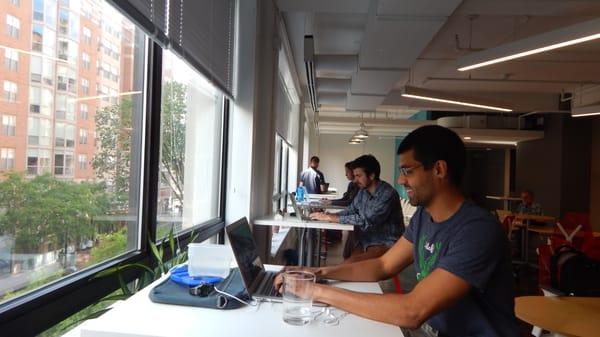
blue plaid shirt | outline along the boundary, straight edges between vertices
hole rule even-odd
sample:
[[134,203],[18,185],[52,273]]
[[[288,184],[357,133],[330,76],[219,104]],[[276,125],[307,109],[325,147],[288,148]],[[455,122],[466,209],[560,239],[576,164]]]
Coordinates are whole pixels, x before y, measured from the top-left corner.
[[350,205],[344,210],[338,213],[340,223],[354,225],[354,234],[363,249],[376,245],[392,246],[402,235],[404,231],[404,227],[402,213],[398,193],[391,185],[383,181],[378,181],[374,194],[372,195],[365,189],[361,189]]

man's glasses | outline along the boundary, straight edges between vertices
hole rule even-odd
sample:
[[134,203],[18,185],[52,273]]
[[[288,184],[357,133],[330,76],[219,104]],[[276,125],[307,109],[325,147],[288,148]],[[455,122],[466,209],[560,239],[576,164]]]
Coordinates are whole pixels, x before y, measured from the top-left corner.
[[399,170],[401,175],[404,176],[408,176],[412,174],[414,170],[424,165],[420,164],[419,164],[414,166],[408,167],[400,167]]

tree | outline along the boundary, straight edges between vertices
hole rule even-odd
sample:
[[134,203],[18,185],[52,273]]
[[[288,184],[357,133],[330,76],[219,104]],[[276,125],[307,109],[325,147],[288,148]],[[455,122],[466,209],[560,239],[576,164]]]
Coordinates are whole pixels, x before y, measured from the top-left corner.
[[132,102],[128,99],[123,99],[120,103],[105,107],[98,110],[95,117],[96,127],[96,133],[99,142],[99,146],[91,162],[97,177],[107,185],[107,188],[112,194],[111,202],[114,208],[121,209],[127,209],[129,206],[129,188],[131,160],[132,122]]
[[94,233],[92,218],[101,214],[105,214],[108,208],[108,198],[102,186],[86,182],[78,183],[56,179],[49,175],[38,176],[31,180],[25,179],[22,174],[10,173],[5,181],[0,182],[0,207],[5,210],[0,216],[0,234],[13,236],[15,243],[14,251],[18,253],[33,253],[40,252],[44,247],[49,246],[60,248],[73,244],[77,244],[86,238],[91,238]]
[[[96,115],[96,131],[100,145],[92,161],[97,177],[104,181],[114,194],[113,203],[122,208],[128,208],[128,193],[129,189],[132,127],[132,101],[124,99],[121,103],[99,109]],[[176,199],[183,203],[184,166],[185,160],[185,124],[187,85],[172,81],[164,84],[162,89],[161,112],[161,169],[161,184],[170,187]]]
[[161,123],[161,182],[170,186],[176,198],[183,204],[184,169],[185,157],[185,131],[186,105],[187,85],[173,81],[165,83],[162,88]]

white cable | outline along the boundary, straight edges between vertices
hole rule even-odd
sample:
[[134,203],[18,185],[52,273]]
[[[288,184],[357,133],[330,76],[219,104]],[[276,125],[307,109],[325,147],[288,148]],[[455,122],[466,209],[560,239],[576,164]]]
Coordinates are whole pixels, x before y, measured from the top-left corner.
[[234,299],[246,305],[253,306],[257,306],[261,303],[256,301],[247,302],[233,295],[218,289],[215,285],[214,288],[213,286],[214,290],[218,293]]

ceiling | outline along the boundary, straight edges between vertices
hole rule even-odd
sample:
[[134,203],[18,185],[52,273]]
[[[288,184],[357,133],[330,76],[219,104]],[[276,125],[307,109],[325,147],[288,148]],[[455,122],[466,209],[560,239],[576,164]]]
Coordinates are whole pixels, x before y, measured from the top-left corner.
[[330,117],[339,122],[364,117],[367,113],[370,118],[405,119],[421,110],[433,110],[474,112],[479,110],[401,97],[401,91],[407,85],[502,102],[510,102],[515,114],[558,111],[562,92],[584,93],[582,100],[600,101],[600,40],[593,41],[465,72],[457,71],[457,60],[464,55],[600,17],[600,0],[399,0],[278,0],[277,4],[283,16],[297,71],[307,103],[307,85],[304,61],[304,35],[314,35],[314,41],[318,114],[311,111],[322,133],[340,133],[340,129],[327,126],[334,123],[324,123]]

